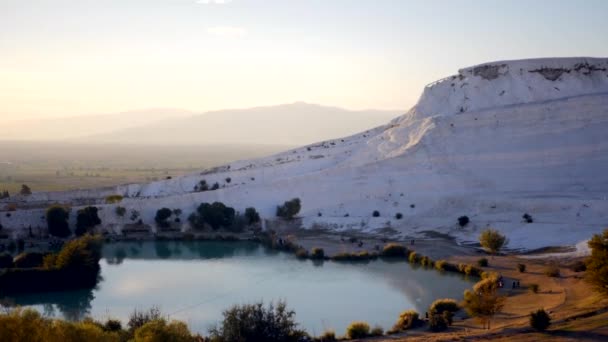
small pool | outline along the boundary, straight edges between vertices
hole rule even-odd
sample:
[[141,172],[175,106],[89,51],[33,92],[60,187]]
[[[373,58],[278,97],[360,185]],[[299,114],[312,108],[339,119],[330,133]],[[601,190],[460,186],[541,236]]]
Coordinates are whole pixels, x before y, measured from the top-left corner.
[[99,319],[118,318],[125,322],[134,308],[145,309],[155,305],[171,318],[186,321],[192,330],[206,334],[209,328],[221,320],[222,311],[235,304],[286,300],[289,308],[296,310],[296,319],[310,334],[319,334],[330,328],[341,334],[352,320],[363,320],[389,330],[402,310],[414,309],[423,314],[434,300],[440,298],[461,298],[464,290],[472,286],[472,282],[457,274],[444,273],[413,266],[407,263],[379,260],[362,263],[323,262],[303,261],[290,254],[270,250],[258,244],[246,242],[220,242],[198,241],[186,242],[164,241],[111,243],[104,246],[101,268],[102,279],[95,290],[17,296],[14,300],[16,304],[35,307],[46,315],[71,319],[78,319],[88,315]]

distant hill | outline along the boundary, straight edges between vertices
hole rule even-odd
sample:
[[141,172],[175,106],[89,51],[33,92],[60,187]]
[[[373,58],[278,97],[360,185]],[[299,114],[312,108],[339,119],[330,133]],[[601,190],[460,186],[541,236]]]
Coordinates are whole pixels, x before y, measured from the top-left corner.
[[79,138],[98,134],[107,133],[131,127],[138,126],[165,119],[194,115],[194,112],[180,109],[166,108],[149,109],[123,112],[119,113],[95,115],[86,115],[47,119],[31,119],[6,122],[2,123],[2,133],[0,136],[0,140],[21,140],[36,141],[49,140],[58,141]]
[[109,133],[97,134],[87,137],[87,142],[105,142],[165,145],[169,144],[180,145],[238,144],[297,145],[307,144],[336,137],[345,136],[373,127],[380,126],[401,113],[397,111],[364,110],[354,111],[333,107],[298,102],[296,103],[246,109],[234,109],[215,111],[185,117],[168,119]]

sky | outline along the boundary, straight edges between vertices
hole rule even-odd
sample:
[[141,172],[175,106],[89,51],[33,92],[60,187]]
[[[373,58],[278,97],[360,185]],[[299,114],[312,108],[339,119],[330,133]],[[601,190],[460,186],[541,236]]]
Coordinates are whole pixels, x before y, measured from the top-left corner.
[[179,108],[197,111],[279,104],[303,101],[354,109],[393,109],[404,111],[415,103],[425,85],[437,79],[456,73],[459,68],[496,60],[560,56],[608,57],[608,0],[567,1],[427,0],[422,1],[392,0],[83,0],[0,0],[0,121],[107,113],[147,108]]

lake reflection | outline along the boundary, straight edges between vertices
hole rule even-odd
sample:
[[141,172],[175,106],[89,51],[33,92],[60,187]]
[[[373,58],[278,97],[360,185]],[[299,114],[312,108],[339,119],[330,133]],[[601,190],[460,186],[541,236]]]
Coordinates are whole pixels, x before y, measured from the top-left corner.
[[185,242],[152,241],[105,244],[103,252],[101,280],[95,290],[20,296],[14,299],[16,304],[35,307],[47,315],[75,319],[88,315],[101,319],[115,317],[125,321],[134,308],[146,309],[155,305],[172,318],[186,321],[193,330],[204,333],[221,319],[221,312],[232,305],[260,301],[287,300],[288,306],[296,311],[296,318],[309,333],[318,334],[327,329],[334,329],[340,335],[351,321],[360,320],[390,328],[401,311],[413,308],[423,314],[434,299],[447,297],[461,298],[463,291],[472,285],[459,275],[439,273],[435,271],[412,267],[404,262],[390,262],[379,260],[366,263],[347,263],[302,261],[289,254],[272,251],[253,243],[241,242],[217,242],[199,241]]

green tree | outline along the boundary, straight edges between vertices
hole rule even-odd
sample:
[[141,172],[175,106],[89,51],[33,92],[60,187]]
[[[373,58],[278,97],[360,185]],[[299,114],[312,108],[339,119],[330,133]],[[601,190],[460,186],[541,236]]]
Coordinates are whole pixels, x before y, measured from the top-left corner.
[[65,207],[59,206],[53,206],[48,208],[46,212],[46,218],[49,234],[58,237],[63,238],[68,237],[71,233],[70,229],[68,224],[69,212]]
[[22,184],[22,186],[20,192],[21,195],[28,196],[32,194],[32,192],[29,186],[25,184]]
[[188,219],[193,228],[200,229],[204,228],[204,225],[207,224],[215,230],[219,229],[221,227],[229,227],[234,223],[236,212],[233,207],[229,207],[220,202],[215,202],[211,204],[207,203],[202,203],[197,209],[195,213],[191,214]]
[[157,211],[155,217],[155,221],[159,227],[164,228],[168,228],[170,225],[168,221],[168,219],[172,216],[173,212],[171,209],[167,208],[162,208],[158,210]]
[[101,224],[101,220],[98,215],[98,207],[89,206],[84,208],[77,211],[77,220],[75,232],[76,236],[81,236],[89,232],[89,230],[98,225]]
[[221,342],[241,341],[245,342],[254,341],[279,342],[293,342],[301,340],[307,334],[302,330],[298,329],[298,325],[295,321],[295,312],[288,309],[285,302],[280,301],[275,307],[272,303],[266,307],[261,303],[232,306],[233,307],[223,312],[223,319],[220,325],[210,330],[211,340]]
[[602,234],[596,234],[589,240],[588,245],[591,250],[591,255],[587,261],[586,279],[596,290],[605,295],[608,295],[608,229],[605,229]]
[[301,208],[301,202],[299,198],[294,198],[294,199],[287,201],[282,205],[277,207],[277,211],[276,216],[281,217],[287,219],[292,219],[300,212]]
[[492,254],[496,254],[508,243],[508,239],[504,235],[500,234],[497,230],[493,229],[487,229],[482,232],[479,237],[479,240],[482,247]]
[[260,222],[261,219],[259,214],[255,208],[251,207],[245,209],[245,213],[244,214],[247,221],[248,225],[251,225]]
[[550,326],[551,322],[551,318],[549,314],[543,309],[540,309],[530,314],[530,326],[535,329],[539,331],[543,331],[545,330]]

